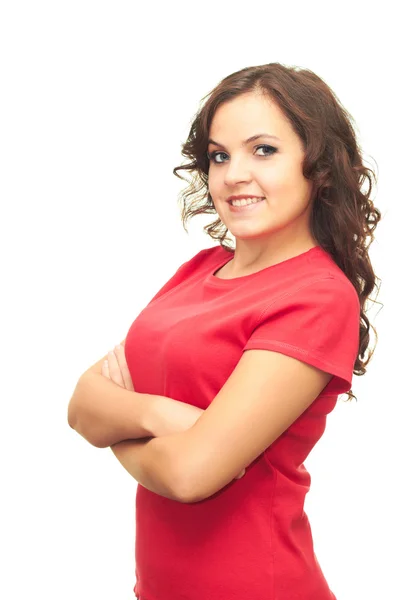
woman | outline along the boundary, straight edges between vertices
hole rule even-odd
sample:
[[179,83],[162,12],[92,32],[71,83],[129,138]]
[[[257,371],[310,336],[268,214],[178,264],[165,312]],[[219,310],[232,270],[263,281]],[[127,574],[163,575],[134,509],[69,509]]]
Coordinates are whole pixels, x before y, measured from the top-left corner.
[[[293,600],[323,600],[335,598],[316,558],[304,503],[311,481],[303,462],[324,432],[327,417],[342,393],[352,399],[352,374],[363,375],[372,353],[363,361],[369,342],[369,321],[363,309],[376,281],[367,250],[381,215],[370,200],[372,171],[364,167],[350,117],[325,82],[312,72],[275,63],[243,69],[226,77],[212,91],[196,115],[182,153],[190,162],[174,169],[193,173],[192,181],[183,194],[183,224],[195,214],[218,214],[217,220],[204,229],[218,244],[202,250],[182,265],[134,321],[121,348],[100,362],[102,375],[144,399],[155,398],[146,429],[134,430],[137,440],[111,437],[114,454],[139,483],[136,498],[136,597],[142,600]],[[235,248],[226,243],[228,230],[235,237]],[[367,193],[361,190],[365,178],[370,183]]]

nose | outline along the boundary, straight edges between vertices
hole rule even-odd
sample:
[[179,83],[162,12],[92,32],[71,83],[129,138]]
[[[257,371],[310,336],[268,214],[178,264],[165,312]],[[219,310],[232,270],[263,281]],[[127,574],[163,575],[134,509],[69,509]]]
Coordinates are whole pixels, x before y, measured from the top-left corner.
[[242,159],[239,160],[235,159],[234,161],[230,160],[228,164],[224,170],[224,182],[226,186],[236,186],[236,184],[250,182],[252,179],[250,172],[244,160]]

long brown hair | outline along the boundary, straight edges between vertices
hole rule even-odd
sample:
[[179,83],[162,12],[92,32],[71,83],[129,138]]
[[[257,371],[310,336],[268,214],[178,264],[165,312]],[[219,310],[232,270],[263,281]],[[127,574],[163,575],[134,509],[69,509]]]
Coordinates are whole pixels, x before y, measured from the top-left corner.
[[[185,232],[188,219],[199,214],[212,214],[216,212],[208,187],[209,160],[207,150],[210,125],[215,111],[221,104],[248,92],[261,93],[268,96],[280,107],[304,145],[303,175],[313,182],[313,200],[310,224],[312,234],[322,248],[328,252],[355,287],[360,301],[360,328],[359,349],[353,369],[354,375],[363,375],[376,347],[363,360],[369,344],[371,326],[378,342],[377,330],[371,325],[366,314],[366,302],[375,285],[379,289],[376,280],[381,281],[375,274],[368,253],[369,248],[374,239],[374,231],[381,218],[381,213],[370,198],[373,185],[377,180],[375,173],[363,164],[362,151],[357,141],[354,126],[354,120],[325,82],[311,70],[285,66],[279,63],[269,63],[264,65],[248,67],[227,76],[202,100],[208,99],[194,116],[188,138],[182,145],[182,155],[191,162],[173,168],[173,174],[187,182],[177,171],[189,171],[192,176],[188,186],[181,192],[178,199],[184,201],[181,216]],[[234,248],[229,246],[227,236],[228,230],[219,218],[203,228],[205,232],[227,250],[233,252]],[[351,389],[348,393],[348,401],[356,398]],[[365,180],[369,184],[366,191],[362,190]]]

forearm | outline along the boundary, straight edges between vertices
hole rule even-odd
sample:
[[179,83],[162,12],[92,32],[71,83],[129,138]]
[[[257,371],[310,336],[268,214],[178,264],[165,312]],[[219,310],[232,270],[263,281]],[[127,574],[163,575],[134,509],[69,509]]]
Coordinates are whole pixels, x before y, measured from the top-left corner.
[[94,373],[82,375],[78,382],[68,408],[68,424],[94,446],[103,448],[124,440],[133,440],[147,437],[153,435],[148,426],[148,414],[155,396],[131,391],[121,387],[102,375]]
[[179,433],[159,438],[150,438],[135,440],[125,440],[111,446],[111,450],[122,465],[133,478],[144,487],[153,492],[166,498],[182,502],[187,501],[183,492],[182,472],[180,468],[182,454],[181,449],[183,442],[183,434]]

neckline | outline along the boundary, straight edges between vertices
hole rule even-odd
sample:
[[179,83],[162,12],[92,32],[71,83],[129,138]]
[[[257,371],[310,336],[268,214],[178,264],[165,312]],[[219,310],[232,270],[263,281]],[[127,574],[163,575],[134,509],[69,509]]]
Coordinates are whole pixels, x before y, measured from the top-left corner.
[[[238,283],[242,283],[247,282],[273,270],[282,270],[286,268],[290,268],[292,264],[300,261],[309,259],[314,255],[325,252],[320,245],[317,245],[304,252],[269,266],[250,274],[238,277],[222,279],[213,274],[218,271],[234,258],[234,252],[227,251],[220,245],[221,254],[215,264],[213,264],[209,273],[206,279],[206,282],[212,285],[223,287],[232,286]],[[226,253],[228,257],[224,257]]]

